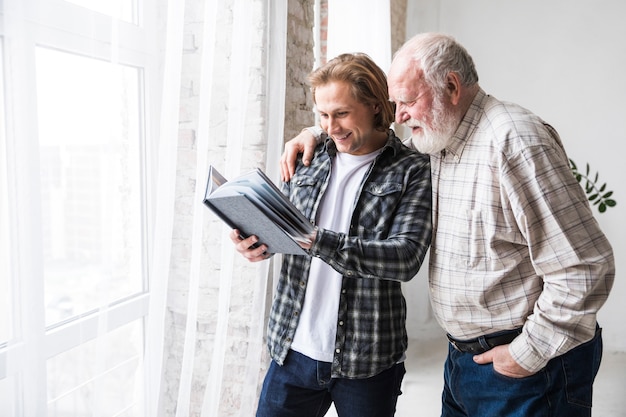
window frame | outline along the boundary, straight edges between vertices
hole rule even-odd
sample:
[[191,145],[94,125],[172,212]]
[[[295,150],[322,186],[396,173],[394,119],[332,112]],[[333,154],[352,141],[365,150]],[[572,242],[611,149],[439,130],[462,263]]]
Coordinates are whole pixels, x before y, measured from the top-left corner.
[[[157,41],[157,10],[145,9],[143,2],[138,0],[139,24],[132,24],[59,0],[6,0],[0,6],[0,40],[3,44],[2,51],[4,101],[3,105],[5,125],[0,139],[6,140],[2,164],[6,163],[6,190],[8,197],[8,261],[10,298],[13,302],[11,341],[0,341],[0,380],[15,377],[20,386],[34,388],[15,393],[11,407],[21,415],[47,415],[46,363],[48,359],[96,338],[105,319],[107,333],[136,320],[143,320],[144,346],[150,294],[149,271],[151,248],[149,243],[154,216],[154,182],[150,181],[155,163],[157,142],[151,139],[157,130],[159,104],[155,98],[160,96]],[[141,68],[143,75],[143,88],[140,107],[142,122],[140,129],[143,156],[142,173],[143,259],[143,291],[95,311],[46,327],[45,320],[41,210],[37,197],[41,195],[38,160],[39,147],[36,128],[36,92],[35,51],[38,45],[111,62]],[[36,160],[31,166],[14,163],[27,158]],[[152,8],[165,3],[146,2]]]

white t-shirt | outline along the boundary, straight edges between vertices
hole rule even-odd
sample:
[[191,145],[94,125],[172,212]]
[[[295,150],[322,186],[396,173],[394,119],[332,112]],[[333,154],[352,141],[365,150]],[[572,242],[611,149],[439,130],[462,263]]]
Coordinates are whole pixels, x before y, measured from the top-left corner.
[[[327,362],[332,362],[334,353],[339,304],[342,281],[342,276],[327,264],[318,258],[312,258],[305,298],[298,325],[291,348],[315,360]],[[356,198],[361,182],[369,167],[381,150],[365,155],[353,155],[339,152],[333,159],[330,178],[328,186],[322,198],[316,224],[321,228],[343,233],[348,232]]]

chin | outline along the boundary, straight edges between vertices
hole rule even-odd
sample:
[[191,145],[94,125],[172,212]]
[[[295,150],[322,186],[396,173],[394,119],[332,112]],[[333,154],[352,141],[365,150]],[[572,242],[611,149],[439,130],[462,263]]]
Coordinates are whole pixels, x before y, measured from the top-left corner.
[[448,141],[437,140],[433,140],[433,138],[424,137],[423,135],[415,136],[415,134],[412,138],[412,142],[415,149],[422,153],[427,154],[436,154],[442,151],[445,147]]

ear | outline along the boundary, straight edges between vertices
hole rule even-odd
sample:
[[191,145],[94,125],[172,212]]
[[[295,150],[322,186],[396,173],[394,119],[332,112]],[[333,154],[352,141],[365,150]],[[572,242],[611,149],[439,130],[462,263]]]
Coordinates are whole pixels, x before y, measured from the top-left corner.
[[460,102],[462,84],[458,74],[454,72],[450,72],[447,77],[446,92],[448,96],[450,101],[453,105],[457,105]]
[[374,113],[374,114],[378,114],[380,111],[380,106],[379,104],[375,104],[373,105]]

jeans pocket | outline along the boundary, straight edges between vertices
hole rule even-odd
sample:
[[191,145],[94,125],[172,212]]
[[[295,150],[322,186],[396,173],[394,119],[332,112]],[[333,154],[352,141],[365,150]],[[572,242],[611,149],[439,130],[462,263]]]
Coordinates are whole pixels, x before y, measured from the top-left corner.
[[592,388],[594,380],[598,372],[601,360],[603,348],[601,333],[601,329],[598,328],[593,339],[573,349],[562,356],[561,361],[565,378],[565,385],[567,400],[570,403],[585,407],[592,407]]

